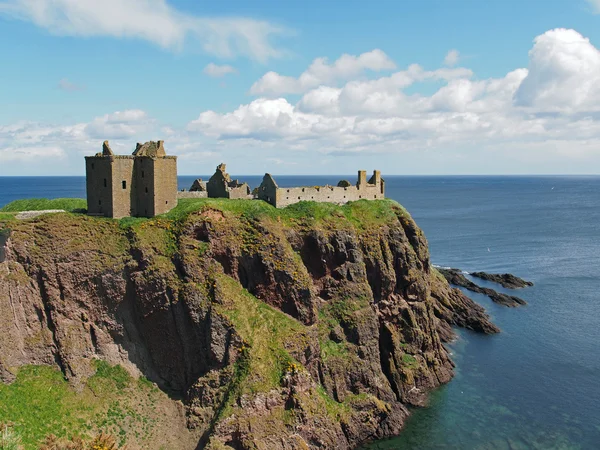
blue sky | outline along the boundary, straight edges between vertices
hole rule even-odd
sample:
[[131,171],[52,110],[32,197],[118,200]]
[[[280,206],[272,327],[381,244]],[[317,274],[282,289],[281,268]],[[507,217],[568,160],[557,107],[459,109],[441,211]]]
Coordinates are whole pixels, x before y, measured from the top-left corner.
[[600,173],[600,0],[374,1],[293,1],[35,0],[0,0],[0,52],[4,60],[0,81],[0,175],[83,175],[83,156],[97,152],[105,138],[118,153],[131,153],[137,141],[164,139],[168,152],[179,155],[180,174],[209,174],[223,160],[232,174],[289,174],[354,173],[357,168],[380,168],[388,174],[501,174]]

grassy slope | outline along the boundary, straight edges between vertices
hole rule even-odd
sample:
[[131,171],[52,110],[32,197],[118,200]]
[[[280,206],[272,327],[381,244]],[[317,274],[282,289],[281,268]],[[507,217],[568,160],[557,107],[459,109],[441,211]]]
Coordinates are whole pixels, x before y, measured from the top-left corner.
[[62,437],[90,435],[100,430],[114,434],[123,443],[128,430],[134,430],[135,440],[142,444],[153,438],[153,429],[161,417],[153,411],[159,405],[167,400],[166,395],[144,379],[135,380],[122,368],[118,366],[113,367],[102,361],[96,361],[96,374],[89,378],[83,391],[78,393],[71,388],[57,369],[44,366],[24,366],[19,369],[16,381],[9,385],[0,384],[0,422],[13,423],[15,430],[21,435],[26,449],[35,449],[45,436],[52,434]]

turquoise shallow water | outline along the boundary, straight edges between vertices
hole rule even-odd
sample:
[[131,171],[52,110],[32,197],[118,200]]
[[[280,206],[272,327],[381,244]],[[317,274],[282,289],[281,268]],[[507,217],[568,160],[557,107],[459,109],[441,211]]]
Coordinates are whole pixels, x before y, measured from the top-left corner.
[[[442,266],[457,267],[467,271],[510,272],[533,281],[536,286],[516,292],[528,302],[526,307],[508,309],[494,304],[485,296],[467,293],[485,307],[503,333],[493,336],[484,336],[460,330],[458,340],[450,346],[457,367],[455,379],[432,394],[429,408],[415,410],[400,437],[371,444],[373,449],[600,449],[600,275],[600,177],[386,177],[386,195],[402,203],[411,213],[428,238],[433,262]],[[0,206],[16,198],[43,196],[50,197],[85,196],[84,178],[0,178]],[[281,186],[308,185],[338,182],[340,176],[328,177],[276,177]],[[260,181],[260,177],[241,177],[255,187]],[[181,187],[189,187],[193,177],[181,177]]]

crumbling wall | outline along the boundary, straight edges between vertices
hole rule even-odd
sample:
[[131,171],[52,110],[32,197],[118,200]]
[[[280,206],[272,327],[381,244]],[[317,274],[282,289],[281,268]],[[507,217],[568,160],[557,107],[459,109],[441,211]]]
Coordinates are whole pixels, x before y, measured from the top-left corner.
[[213,198],[245,199],[250,197],[251,192],[248,184],[239,182],[239,180],[232,180],[228,173],[225,172],[226,168],[226,165],[222,163],[217,167],[215,172],[206,185],[208,193],[208,197]]
[[385,198],[383,180],[381,180],[380,171],[375,171],[369,183],[366,182],[366,171],[359,171],[357,185],[352,185],[343,179],[337,186],[324,186],[279,188],[270,174],[265,174],[263,181],[257,191],[257,197],[270,203],[278,208],[287,206],[302,201],[330,202],[331,203],[342,204],[352,201],[364,199],[373,200]]
[[205,191],[178,191],[177,194],[177,199],[196,198],[207,198],[209,194]]

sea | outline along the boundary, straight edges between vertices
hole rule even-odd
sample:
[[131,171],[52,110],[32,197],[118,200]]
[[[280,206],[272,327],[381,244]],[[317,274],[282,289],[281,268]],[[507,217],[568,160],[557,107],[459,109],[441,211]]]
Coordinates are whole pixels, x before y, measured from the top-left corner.
[[[458,329],[458,339],[448,347],[456,364],[456,375],[452,381],[432,393],[428,407],[414,409],[400,437],[369,444],[368,449],[600,449],[600,176],[385,176],[386,195],[404,205],[428,237],[432,262],[440,266],[458,268],[464,271],[508,272],[534,282],[534,286],[513,292],[527,301],[526,307],[508,308],[495,304],[485,295],[464,292],[485,308],[502,331],[496,335],[488,336]],[[15,199],[30,197],[85,197],[84,177],[0,177],[0,207]],[[356,176],[277,176],[279,186],[334,184],[342,177],[353,181]],[[260,176],[239,177],[254,187],[260,183]],[[179,177],[180,187],[189,187],[195,177]],[[502,292],[512,292],[491,283],[473,280]]]

